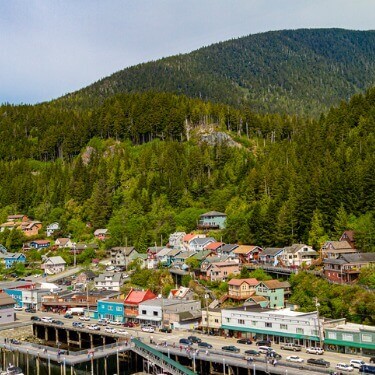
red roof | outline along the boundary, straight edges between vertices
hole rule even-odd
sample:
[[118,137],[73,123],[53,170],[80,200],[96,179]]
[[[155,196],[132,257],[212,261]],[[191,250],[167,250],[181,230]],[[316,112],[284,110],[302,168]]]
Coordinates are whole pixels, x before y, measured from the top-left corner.
[[125,304],[130,304],[137,305],[142,302],[147,300],[156,298],[157,296],[149,290],[143,291],[132,290],[128,293],[124,301]]
[[242,283],[246,282],[246,283],[251,286],[255,286],[260,283],[259,282],[257,279],[253,278],[248,278],[244,279],[232,279],[228,282],[228,286],[229,285],[239,286],[243,284]]
[[194,238],[196,235],[197,234],[191,233],[190,234],[186,234],[183,238],[183,242],[187,242]]
[[225,244],[221,242],[213,242],[211,243],[206,246],[205,245],[205,249],[210,250],[215,250],[222,246],[223,245]]

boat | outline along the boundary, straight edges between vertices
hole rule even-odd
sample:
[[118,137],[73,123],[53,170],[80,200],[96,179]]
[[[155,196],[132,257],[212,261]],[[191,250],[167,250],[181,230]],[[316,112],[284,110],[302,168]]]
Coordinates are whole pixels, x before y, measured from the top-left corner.
[[9,364],[6,370],[7,371],[4,371],[0,372],[0,375],[24,375],[22,368],[15,366],[11,364]]

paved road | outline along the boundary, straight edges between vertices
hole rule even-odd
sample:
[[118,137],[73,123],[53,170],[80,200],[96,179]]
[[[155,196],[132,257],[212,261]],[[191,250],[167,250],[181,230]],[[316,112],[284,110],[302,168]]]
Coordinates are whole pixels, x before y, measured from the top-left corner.
[[[174,346],[179,349],[179,342],[180,338],[186,338],[190,335],[194,335],[213,345],[212,351],[217,351],[221,352],[221,347],[225,345],[234,345],[241,349],[239,353],[243,355],[245,350],[257,348],[255,344],[249,345],[241,344],[237,344],[236,339],[232,338],[226,338],[215,336],[208,336],[204,334],[200,334],[183,331],[174,331],[170,334],[156,332],[151,334],[146,332],[142,332],[139,327],[137,328],[125,328],[131,336],[143,339],[144,343],[149,343],[151,335],[160,348],[165,341],[171,349]],[[288,363],[285,360],[288,355],[297,355],[304,359],[305,363],[308,358],[323,358],[331,363],[332,370],[338,362],[349,363],[351,359],[363,359],[365,362],[368,358],[339,353],[327,352],[322,356],[307,354],[304,349],[300,352],[296,352],[280,349],[280,345],[273,345],[273,349],[278,353],[282,355],[282,359],[279,362],[280,365]],[[47,316],[63,321],[66,326],[72,326],[73,321],[79,321],[78,317],[74,317],[74,319],[66,319],[61,315],[50,313],[37,312],[36,314],[25,313],[24,311],[21,311],[16,313],[20,323],[25,322],[30,322],[30,315]],[[97,321],[93,320],[89,322],[81,322],[86,325]],[[123,335],[115,334],[114,336],[127,337]],[[260,355],[263,362],[265,359],[264,355]],[[104,327],[102,327],[100,331],[104,331]],[[113,326],[115,329],[120,327]],[[193,347],[197,348],[196,343]]]

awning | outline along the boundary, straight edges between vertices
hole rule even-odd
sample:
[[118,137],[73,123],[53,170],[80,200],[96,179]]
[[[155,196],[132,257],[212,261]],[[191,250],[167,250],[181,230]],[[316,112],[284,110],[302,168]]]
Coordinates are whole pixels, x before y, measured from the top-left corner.
[[162,320],[161,319],[160,317],[152,317],[141,315],[136,316],[137,319],[144,320],[148,320],[157,322]]

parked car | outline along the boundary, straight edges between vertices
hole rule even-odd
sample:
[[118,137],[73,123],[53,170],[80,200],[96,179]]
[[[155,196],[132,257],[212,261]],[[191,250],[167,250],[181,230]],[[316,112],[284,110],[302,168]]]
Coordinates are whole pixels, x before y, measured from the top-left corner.
[[257,341],[256,344],[258,346],[266,346],[271,347],[271,341],[269,340],[259,340],[261,341]]
[[297,356],[288,356],[287,358],[286,356],[286,361],[290,362],[294,362],[301,363],[305,361],[301,358],[302,357]]
[[10,339],[10,343],[16,345],[21,345],[21,341],[20,341],[16,339]]
[[14,308],[15,311],[22,311],[23,309],[21,306],[17,305],[15,305]]
[[78,328],[84,328],[84,324],[80,322],[76,322],[76,321],[72,323],[72,326]]
[[37,316],[31,316],[30,319],[32,321],[41,321],[41,318]]
[[324,349],[323,349],[319,347],[310,347],[306,349],[306,353],[312,354],[316,354],[320,355],[324,354]]
[[64,316],[64,318],[71,319],[73,319],[73,315],[68,313],[67,312]]
[[253,343],[252,342],[251,339],[247,338],[241,338],[243,339],[239,339],[238,338],[237,343],[241,344],[245,344],[249,345]]
[[50,317],[43,317],[42,316],[41,321],[47,323],[52,323],[53,319]]
[[208,349],[212,349],[213,347],[212,345],[206,342],[202,342],[202,341],[198,343],[198,347],[206,348]]
[[191,340],[183,338],[182,337],[179,341],[179,343],[184,345],[191,346],[193,343]]
[[250,350],[246,350],[244,353],[251,356],[260,356],[260,353],[258,351],[251,349]]
[[80,316],[79,319],[79,320],[86,321],[90,321],[91,320],[89,316],[82,315],[84,316]]
[[166,333],[171,333],[172,331],[172,329],[168,327],[162,327],[158,330],[161,332]]
[[330,366],[330,362],[326,361],[322,359],[309,358],[307,361],[307,364],[313,365],[320,366],[328,368]]
[[280,349],[287,350],[297,351],[301,351],[302,350],[302,346],[297,344],[291,343],[280,344]]
[[152,326],[142,326],[141,330],[145,332],[149,332],[151,333],[155,332],[155,328]]
[[193,343],[200,343],[202,340],[199,338],[195,336],[189,336],[188,339],[189,340]]
[[122,328],[116,330],[118,334],[124,335],[128,335],[129,333],[124,329],[120,329]]
[[129,328],[135,327],[135,324],[132,322],[126,322],[122,325],[125,327],[131,327]]
[[100,327],[96,324],[91,324],[87,326],[87,329],[92,330],[94,330],[99,331],[100,329]]
[[27,313],[36,313],[36,309],[32,308],[26,308],[24,311]]
[[259,346],[258,349],[259,352],[263,354],[267,354],[271,352],[272,350],[273,352],[273,349],[267,346]]
[[359,368],[362,366],[360,365],[365,365],[365,361],[357,359],[354,359],[350,360],[350,365],[355,368]]
[[107,272],[113,271],[115,268],[115,266],[107,266],[106,269]]
[[231,345],[227,346],[223,346],[221,349],[224,351],[236,353],[239,353],[240,351],[240,349],[235,346]]
[[60,320],[53,320],[52,323],[56,325],[60,325],[61,326],[65,324]]
[[344,363],[339,363],[334,367],[337,369],[341,371],[343,371],[352,372],[354,369],[354,367]]
[[120,321],[116,320],[115,320],[108,321],[109,324],[114,325],[120,325],[124,324]]
[[105,327],[104,332],[113,334],[117,333],[116,329],[112,327]]
[[97,323],[99,325],[103,326],[107,326],[107,321],[102,319],[99,319]]

